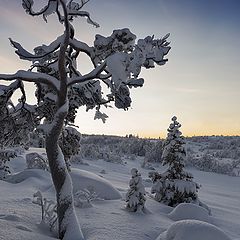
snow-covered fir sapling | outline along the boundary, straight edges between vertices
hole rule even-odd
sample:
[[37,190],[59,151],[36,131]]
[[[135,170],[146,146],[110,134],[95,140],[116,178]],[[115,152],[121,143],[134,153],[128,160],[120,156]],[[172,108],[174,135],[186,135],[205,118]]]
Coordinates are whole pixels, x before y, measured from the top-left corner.
[[162,157],[163,165],[167,165],[167,169],[163,174],[155,173],[157,172],[149,174],[153,181],[152,193],[155,193],[155,199],[160,202],[162,202],[170,206],[175,206],[179,204],[184,202],[189,203],[194,203],[199,204],[197,192],[199,188],[199,185],[193,181],[193,176],[188,172],[184,170],[186,154],[186,151],[184,146],[185,140],[180,130],[181,124],[177,121],[177,117],[174,116],[170,125],[168,129],[168,134],[166,139],[163,145],[163,152]]
[[144,207],[146,199],[145,194],[146,196],[145,189],[145,188],[142,182],[142,178],[141,175],[136,168],[132,168],[131,171],[132,178],[131,179],[129,182],[129,187],[130,187],[126,194],[126,198],[127,206],[126,205],[127,210],[132,211],[130,212],[143,211],[144,209]]
[[[29,116],[29,122],[33,122],[36,113],[38,121],[44,120],[45,140],[46,150],[53,182],[56,191],[58,222],[59,227],[58,238],[66,240],[72,239],[79,240],[84,239],[74,208],[72,182],[66,164],[62,150],[59,145],[59,139],[65,126],[74,123],[78,107],[86,106],[86,110],[95,108],[96,112],[95,119],[101,118],[104,123],[107,117],[102,111],[101,106],[108,107],[112,101],[116,108],[127,110],[131,105],[130,87],[143,87],[144,79],[139,76],[142,68],[150,68],[163,65],[167,62],[166,56],[170,49],[168,40],[169,34],[160,39],[154,39],[154,36],[149,36],[136,42],[136,36],[127,28],[116,30],[109,36],[96,35],[93,47],[75,38],[75,30],[72,22],[79,17],[86,18],[88,23],[94,26],[99,27],[87,11],[81,10],[90,0],[47,0],[44,7],[37,11],[34,5],[34,0],[22,0],[22,5],[28,15],[35,16],[42,16],[46,22],[49,15],[56,14],[59,23],[64,25],[64,33],[48,45],[37,46],[32,54],[19,43],[10,39],[11,43],[20,59],[31,61],[31,66],[29,70],[20,70],[13,74],[0,74],[0,80],[12,81],[15,88],[21,89],[23,95],[19,109],[25,109],[15,114],[23,113],[19,118],[20,123]],[[35,83],[37,87],[36,96],[38,101],[36,106],[27,106],[26,101],[23,81]],[[86,54],[93,66],[92,70],[85,74],[79,71],[77,63],[81,54]],[[107,88],[108,92],[103,91],[103,83]],[[35,127],[31,123],[32,131]],[[23,128],[25,132],[29,128]]]

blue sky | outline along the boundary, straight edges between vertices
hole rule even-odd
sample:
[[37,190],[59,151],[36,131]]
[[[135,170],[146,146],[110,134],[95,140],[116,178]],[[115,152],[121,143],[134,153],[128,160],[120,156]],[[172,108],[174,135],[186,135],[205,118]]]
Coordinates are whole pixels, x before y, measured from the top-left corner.
[[[75,26],[78,38],[85,41],[91,46],[94,39],[95,34],[110,35],[113,29],[127,27],[140,38],[153,34],[159,38],[170,32],[170,39],[172,48],[168,56],[169,62],[164,66],[149,70],[143,70],[142,75],[145,79],[145,86],[140,89],[134,89],[132,93],[133,105],[127,112],[114,109],[107,110],[109,118],[105,124],[93,120],[94,112],[85,113],[85,109],[80,110],[76,122],[81,132],[86,133],[114,134],[123,135],[131,133],[143,136],[165,137],[167,128],[173,115],[177,115],[183,126],[182,131],[184,135],[240,135],[240,110],[239,106],[240,100],[240,49],[239,45],[240,33],[240,1],[233,0],[122,0],[91,0],[86,8],[91,14],[93,19],[102,26],[96,29],[86,23],[84,19],[77,20]],[[57,23],[54,17],[50,17],[47,25],[41,18],[33,18],[25,14],[21,6],[21,1],[0,0],[0,48],[1,52],[0,59],[0,72],[14,72],[19,68],[27,69],[29,63],[18,60],[9,44],[7,38],[12,37],[30,50],[41,43],[48,43],[61,33],[63,27]],[[91,68],[84,57],[79,67],[86,72]],[[28,83],[29,92],[33,92],[33,87]],[[39,6],[47,1],[37,0]],[[28,101],[32,101],[33,97],[30,93]]]

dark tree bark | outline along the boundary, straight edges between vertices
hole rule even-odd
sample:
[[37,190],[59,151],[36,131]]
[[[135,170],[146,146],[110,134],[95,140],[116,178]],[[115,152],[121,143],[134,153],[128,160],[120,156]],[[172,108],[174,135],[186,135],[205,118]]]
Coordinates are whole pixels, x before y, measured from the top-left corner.
[[69,233],[75,236],[78,235],[78,238],[73,238],[76,239],[82,240],[83,236],[79,226],[79,224],[74,211],[72,184],[71,178],[68,172],[64,159],[63,153],[58,144],[58,141],[67,111],[61,111],[62,108],[59,108],[60,112],[57,113],[54,121],[46,138],[46,150],[49,162],[50,169],[52,177],[56,192],[57,204],[58,223],[59,229],[59,239],[69,239]]
[[53,121],[50,126],[48,134],[46,138],[46,150],[53,182],[56,190],[57,206],[58,224],[59,238],[69,240],[71,239],[82,240],[83,236],[74,210],[73,193],[72,181],[66,165],[62,151],[58,143],[58,141],[62,131],[64,123],[64,119],[66,118],[68,111],[67,86],[67,75],[65,67],[65,55],[67,48],[69,44],[70,34],[70,29],[67,15],[67,11],[66,6],[63,0],[59,0],[62,6],[64,14],[64,21],[65,29],[64,40],[60,47],[60,51],[59,55],[58,64],[60,85],[60,89],[57,94],[58,99],[57,103],[58,109]]

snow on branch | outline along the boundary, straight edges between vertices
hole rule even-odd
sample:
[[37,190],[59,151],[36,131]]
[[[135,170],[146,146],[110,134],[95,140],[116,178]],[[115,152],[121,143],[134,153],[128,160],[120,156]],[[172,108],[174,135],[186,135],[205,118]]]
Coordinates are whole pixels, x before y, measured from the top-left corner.
[[69,82],[68,81],[68,86],[70,86],[76,83],[82,83],[95,78],[98,78],[99,74],[103,71],[106,66],[106,62],[104,62],[102,63],[90,72],[89,73],[82,76],[79,76],[71,78]]
[[81,11],[73,9],[74,10],[70,9],[69,8],[68,15],[72,21],[73,17],[78,17],[78,16],[82,17],[87,18],[87,23],[88,23],[96,27],[97,28],[101,26],[96,22],[91,19],[90,14],[86,11]]
[[133,50],[135,42],[136,36],[127,28],[122,29],[114,30],[112,34],[110,36],[106,37],[103,36],[98,34],[95,37],[94,45],[95,51],[95,58],[94,60],[95,64],[100,63],[108,57],[113,54],[118,52],[122,52],[129,53]]
[[63,40],[63,36],[64,35],[60,36],[54,41],[49,45],[43,45],[35,48],[34,50],[35,54],[32,54],[22,47],[20,43],[13,41],[10,37],[9,39],[12,46],[17,49],[15,52],[20,58],[20,59],[32,61],[36,61],[41,59],[52,53],[58,49],[60,45]]
[[132,87],[136,87],[134,88],[138,87],[142,87],[144,83],[144,79],[142,78],[138,78],[140,79],[130,79],[126,84],[131,88]]
[[[33,10],[34,1],[32,0],[22,0],[22,5],[26,12],[27,13],[32,16],[38,16],[42,15],[46,23],[47,21],[47,17],[53,13],[57,13],[59,20],[62,24],[64,20],[64,16],[62,16],[59,10],[59,1],[57,0],[48,0],[48,3],[41,10],[37,12]],[[88,0],[81,0],[81,4],[78,3],[72,0],[70,0],[66,7],[67,7],[68,14],[68,20],[72,22],[75,17],[82,17],[86,18],[88,23],[96,27],[99,27],[99,24],[97,22],[93,21],[90,15],[87,11],[81,11],[82,7],[90,1]]]
[[169,47],[170,42],[167,42],[167,38],[171,35],[168,32],[163,38],[159,39],[154,39],[154,36],[149,36],[144,39],[139,39],[136,46],[135,50],[138,55],[141,54],[144,56],[143,60],[143,66],[146,68],[150,68],[154,67],[154,62],[158,65],[164,65],[168,60],[163,58],[166,54],[167,55],[171,48],[170,45]]
[[67,6],[68,12],[68,16],[70,21],[72,21],[74,17],[78,17],[78,16],[86,18],[88,23],[91,24],[96,27],[99,27],[99,24],[91,19],[90,14],[86,11],[82,11],[80,10],[83,6],[89,2],[89,0],[81,0],[81,4],[78,3],[73,1],[74,0],[70,0],[70,1]]
[[94,43],[94,56],[91,57],[94,64],[96,65],[101,63],[106,60],[107,66],[105,70],[108,74],[108,78],[111,78],[112,87],[118,91],[118,90],[122,84],[131,87],[140,87],[144,84],[144,80],[138,77],[141,71],[141,67],[150,68],[155,67],[155,64],[159,65],[163,65],[168,61],[165,58],[171,48],[169,46],[170,43],[166,41],[170,34],[166,34],[162,39],[154,39],[154,36],[149,36],[143,39],[139,39],[135,44],[136,36],[127,28],[122,29],[114,30],[110,36],[106,37],[100,35],[96,35]]
[[69,42],[70,42],[70,46],[77,51],[84,52],[91,57],[93,54],[94,47],[93,49],[93,47],[89,47],[86,43],[80,41],[74,38],[75,39],[70,39]]
[[4,98],[3,97],[3,96],[6,97],[5,103],[8,102],[8,101],[11,97],[15,90],[19,88],[21,89],[22,93],[24,92],[23,83],[22,85],[21,81],[17,80],[13,82],[8,86],[2,85],[0,85],[0,97]]
[[4,80],[9,81],[17,79],[29,82],[42,83],[52,86],[54,89],[58,91],[60,87],[60,84],[58,80],[54,77],[47,74],[38,72],[39,73],[22,70],[19,70],[14,74],[0,74],[0,79]]
[[43,7],[40,11],[36,12],[33,9],[34,1],[32,0],[22,0],[22,6],[28,14],[32,16],[36,16],[43,15],[43,19],[47,22],[47,16],[48,16],[56,12],[58,13],[58,17],[60,14],[58,10],[58,0],[48,0],[48,1],[47,5]]

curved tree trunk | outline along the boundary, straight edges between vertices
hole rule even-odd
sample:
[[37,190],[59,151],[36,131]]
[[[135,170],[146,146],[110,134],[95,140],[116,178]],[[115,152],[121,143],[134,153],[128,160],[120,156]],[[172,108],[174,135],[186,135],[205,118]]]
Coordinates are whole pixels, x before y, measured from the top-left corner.
[[52,177],[56,192],[57,204],[57,209],[59,232],[59,238],[66,240],[84,240],[83,235],[80,228],[75,212],[73,200],[73,192],[72,181],[67,169],[63,154],[58,144],[59,137],[62,131],[65,117],[67,116],[68,110],[67,87],[67,73],[65,67],[66,65],[65,56],[69,42],[70,34],[70,28],[69,24],[67,11],[66,4],[63,0],[58,0],[62,7],[64,15],[64,27],[65,25],[64,39],[60,46],[58,62],[59,78],[60,84],[60,88],[57,92],[57,103],[58,109],[50,126],[46,139],[46,150],[49,162],[49,165]]
[[82,240],[84,239],[74,210],[73,193],[72,181],[67,169],[62,151],[58,144],[58,140],[62,130],[64,119],[66,115],[67,111],[64,111],[64,104],[58,111],[55,116],[55,119],[51,125],[47,136],[46,137],[46,150],[49,162],[50,169],[52,177],[56,192],[57,206],[58,223],[59,231],[59,238],[66,240]]

